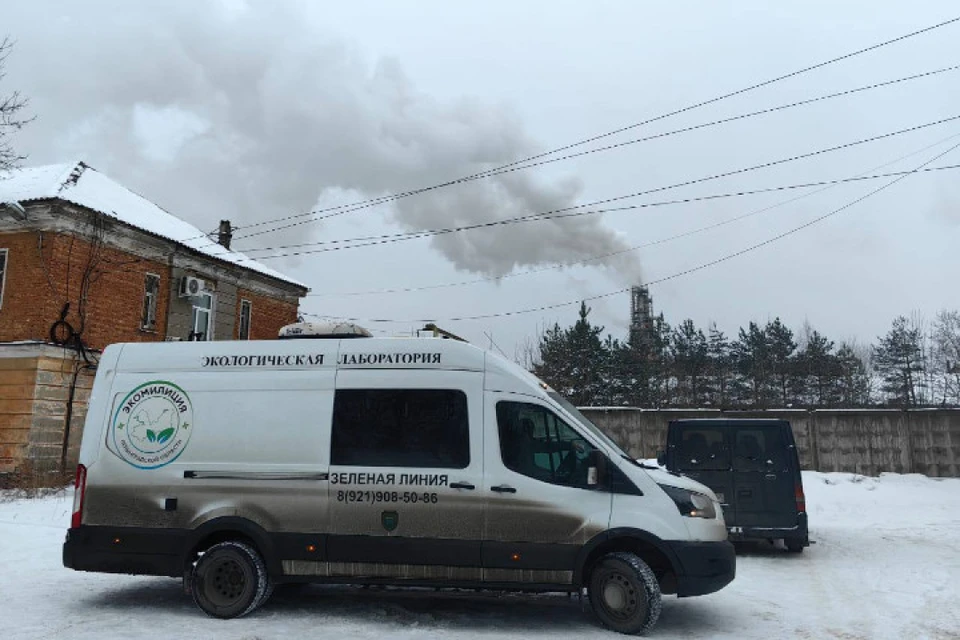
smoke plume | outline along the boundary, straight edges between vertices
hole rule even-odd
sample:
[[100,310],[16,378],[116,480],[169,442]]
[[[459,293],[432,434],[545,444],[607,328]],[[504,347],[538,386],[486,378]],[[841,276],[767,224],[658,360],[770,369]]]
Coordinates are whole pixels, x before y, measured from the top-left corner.
[[[31,108],[39,117],[21,136],[32,156],[28,164],[83,159],[207,231],[223,217],[241,225],[309,210],[335,193],[353,193],[370,198],[441,182],[513,161],[540,151],[510,109],[469,97],[444,103],[417,90],[395,59],[369,60],[353,46],[311,23],[291,3],[135,3],[94,0],[62,6],[54,17],[43,3],[19,3],[8,8],[11,35],[18,40],[16,55],[9,61],[9,82],[31,97]],[[572,261],[625,248],[622,239],[596,216],[507,226],[434,238],[431,245],[461,270],[501,276],[517,267]],[[403,230],[456,226],[563,208],[576,203],[583,187],[576,179],[545,180],[534,171],[507,174],[404,199],[386,207],[348,214],[367,217],[384,210]],[[238,243],[240,249],[320,238],[319,225],[310,225]],[[78,42],[68,58],[53,58],[48,42]],[[638,272],[632,258],[619,258],[616,268],[633,276]]]

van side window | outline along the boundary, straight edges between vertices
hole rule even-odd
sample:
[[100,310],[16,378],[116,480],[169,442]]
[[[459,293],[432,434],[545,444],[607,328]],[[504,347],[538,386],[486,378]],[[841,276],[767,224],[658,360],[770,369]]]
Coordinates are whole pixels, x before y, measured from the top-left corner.
[[782,445],[779,430],[770,428],[763,428],[759,429],[737,429],[734,450],[734,470],[743,471],[771,470],[782,468],[783,462]]
[[331,464],[338,465],[385,467],[407,467],[463,469],[469,465],[469,432],[466,394],[458,390],[408,390],[369,389],[365,390],[337,390],[335,394],[331,444]]
[[512,471],[549,483],[568,486],[586,488],[590,453],[595,448],[565,422],[546,408],[534,404],[503,401],[497,404],[497,417],[500,439],[501,456],[505,466]]
[[677,465],[678,470],[730,470],[730,452],[725,440],[724,430],[717,428],[708,428],[683,428],[678,450]]

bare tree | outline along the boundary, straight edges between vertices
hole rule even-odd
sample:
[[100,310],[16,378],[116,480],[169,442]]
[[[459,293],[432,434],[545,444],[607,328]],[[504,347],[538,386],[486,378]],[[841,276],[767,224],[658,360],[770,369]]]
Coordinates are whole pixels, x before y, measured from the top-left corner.
[[[7,95],[0,94],[0,172],[16,168],[25,157],[17,154],[13,147],[11,140],[12,134],[20,129],[32,119],[25,117],[24,110],[28,101],[17,90]],[[4,69],[6,61],[13,47],[13,43],[10,39],[5,37],[0,43],[0,81],[4,80],[5,74]]]
[[936,317],[933,323],[931,333],[933,358],[933,368],[935,372],[935,391],[939,396],[942,404],[960,405],[960,311],[951,311],[943,310]]

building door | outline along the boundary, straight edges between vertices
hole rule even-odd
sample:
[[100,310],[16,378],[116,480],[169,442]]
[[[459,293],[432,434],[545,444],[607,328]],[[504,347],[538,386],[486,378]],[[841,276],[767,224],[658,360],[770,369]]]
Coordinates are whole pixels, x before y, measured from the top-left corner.
[[357,574],[356,562],[367,565],[359,572],[376,577],[477,580],[480,576],[480,543],[483,514],[482,475],[483,374],[479,372],[425,371],[343,371],[338,372],[331,437],[330,500],[331,531],[327,545],[331,576]]

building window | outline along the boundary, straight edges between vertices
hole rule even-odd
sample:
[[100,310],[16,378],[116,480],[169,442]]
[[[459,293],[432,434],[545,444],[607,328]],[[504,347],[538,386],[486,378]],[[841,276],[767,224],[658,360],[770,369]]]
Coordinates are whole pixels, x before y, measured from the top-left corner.
[[250,332],[252,305],[250,301],[245,299],[240,301],[240,308],[238,326],[238,336],[240,340],[250,340]]
[[358,390],[336,390],[331,442],[331,464],[338,465],[385,467],[439,468],[463,469],[469,465],[469,433],[466,394],[459,390],[419,389],[356,389]]
[[200,292],[194,299],[192,310],[192,331],[190,339],[196,341],[207,341],[213,339],[213,311],[214,303],[213,294],[206,292]]
[[145,284],[143,304],[141,318],[141,329],[147,331],[156,331],[157,325],[157,308],[160,284],[160,278],[157,274],[145,274]]
[[2,308],[7,263],[8,249],[0,249],[0,308]]

